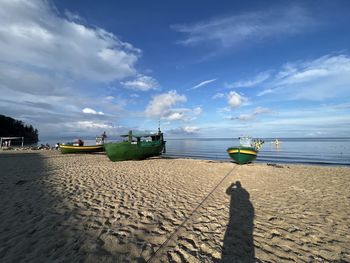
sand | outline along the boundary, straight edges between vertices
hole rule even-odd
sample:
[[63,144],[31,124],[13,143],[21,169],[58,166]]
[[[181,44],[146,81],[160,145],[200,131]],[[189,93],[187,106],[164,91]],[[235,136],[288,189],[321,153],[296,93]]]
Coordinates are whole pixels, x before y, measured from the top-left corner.
[[54,151],[21,151],[0,153],[0,262],[256,262],[350,262],[350,167],[343,167],[287,165],[270,166],[266,164],[254,164],[239,166],[232,163],[200,160],[155,158],[142,161],[111,162],[104,154],[86,155],[63,155]]

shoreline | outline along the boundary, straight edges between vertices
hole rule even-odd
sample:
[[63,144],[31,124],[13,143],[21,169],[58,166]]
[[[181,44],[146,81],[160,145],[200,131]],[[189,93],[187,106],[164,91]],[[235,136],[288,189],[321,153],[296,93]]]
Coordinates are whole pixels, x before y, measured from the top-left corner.
[[[350,164],[329,163],[319,162],[296,162],[274,161],[267,162],[263,161],[256,160],[251,163],[247,165],[255,164],[276,165],[274,164],[281,165],[297,165],[314,166],[318,166],[322,167],[326,166],[335,167],[350,167]],[[222,163],[235,163],[230,159],[222,159],[212,158],[214,159],[191,156],[170,155],[164,154],[157,158],[170,159],[186,159],[202,161],[210,161]],[[23,149],[19,147],[18,148],[6,149],[0,149],[0,156],[7,153],[11,154],[24,152],[33,153],[37,153],[43,151],[51,152],[54,153],[61,154],[59,150],[51,149],[35,149],[25,148]],[[92,155],[96,154],[99,155],[106,155],[102,152],[100,153],[84,153],[72,154],[75,155],[80,155],[78,154],[87,155]]]
[[[282,163],[293,164],[293,163],[309,165],[332,165],[350,166],[350,141],[343,138],[327,138],[315,138],[315,140],[311,140],[306,138],[294,138],[281,144],[281,147],[277,148],[269,143],[266,143],[259,152],[256,162],[267,163]],[[217,160],[225,160],[229,161],[230,159],[226,151],[227,147],[239,143],[224,139],[221,140],[217,139],[211,140],[193,140],[195,139],[177,141],[169,140],[166,146],[167,150],[166,155],[169,155],[180,158],[206,159]],[[95,141],[86,140],[86,145],[95,144]],[[50,145],[55,145],[57,141],[49,141]]]
[[41,150],[37,151],[21,151],[0,154],[0,165],[2,172],[0,179],[0,208],[2,212],[0,220],[0,262],[70,261],[103,262],[122,262],[146,261],[153,257],[153,262],[211,262],[240,260],[244,263],[255,257],[263,262],[304,261],[317,262],[350,261],[350,237],[348,229],[350,222],[350,171],[348,167],[292,165],[277,166],[257,163],[241,165],[213,160],[154,158],[138,161],[111,162],[102,154],[89,154],[63,155],[56,151]]

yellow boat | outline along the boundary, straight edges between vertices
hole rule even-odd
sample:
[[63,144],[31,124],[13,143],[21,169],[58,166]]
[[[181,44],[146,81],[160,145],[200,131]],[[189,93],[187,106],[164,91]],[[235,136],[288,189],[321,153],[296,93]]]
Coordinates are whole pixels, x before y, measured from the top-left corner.
[[68,145],[62,144],[58,146],[62,154],[75,153],[88,153],[99,152],[103,152],[104,150],[104,145],[98,145],[82,146]]

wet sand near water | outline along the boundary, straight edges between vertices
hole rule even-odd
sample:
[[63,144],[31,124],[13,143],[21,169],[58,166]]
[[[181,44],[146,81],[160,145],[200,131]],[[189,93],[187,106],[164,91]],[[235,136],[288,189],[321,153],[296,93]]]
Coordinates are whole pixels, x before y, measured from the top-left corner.
[[0,262],[202,262],[310,262],[350,262],[350,167],[286,165],[269,166],[265,164],[252,164],[239,166],[232,163],[199,160],[154,158],[142,161],[111,162],[104,154],[62,155],[55,151],[9,151],[0,154]]

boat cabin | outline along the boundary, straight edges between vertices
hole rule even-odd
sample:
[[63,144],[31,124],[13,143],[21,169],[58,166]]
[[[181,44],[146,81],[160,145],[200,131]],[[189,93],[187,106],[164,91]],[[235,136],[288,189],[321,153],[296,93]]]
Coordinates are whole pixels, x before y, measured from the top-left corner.
[[128,134],[121,135],[121,137],[129,138],[127,140],[127,141],[133,143],[141,142],[141,138],[149,138],[142,141],[162,141],[163,139],[163,134],[159,129],[158,133],[140,133],[138,132],[134,133],[130,130]]
[[252,137],[239,137],[240,142],[240,146],[247,147],[252,147]]

